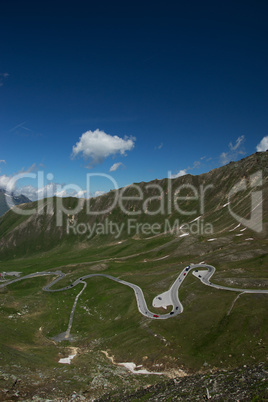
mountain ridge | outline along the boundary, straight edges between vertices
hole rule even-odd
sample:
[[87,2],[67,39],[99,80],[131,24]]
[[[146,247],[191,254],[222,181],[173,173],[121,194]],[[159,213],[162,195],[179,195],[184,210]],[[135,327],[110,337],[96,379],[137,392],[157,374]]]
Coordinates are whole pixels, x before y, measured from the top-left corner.
[[[258,171],[262,174],[263,208],[263,231],[254,235],[262,238],[266,236],[268,215],[267,178],[268,152],[255,154],[198,176],[187,175],[173,179],[164,179],[138,183],[117,190],[113,190],[97,197],[87,200],[70,197],[61,199],[55,197],[42,200],[41,213],[36,212],[29,216],[18,215],[11,210],[0,218],[0,237],[1,255],[11,256],[16,248],[16,255],[22,256],[32,252],[49,250],[63,243],[68,243],[72,247],[80,243],[97,242],[103,234],[102,241],[109,242],[115,237],[111,233],[101,233],[100,228],[109,222],[123,226],[120,240],[135,236],[135,226],[160,224],[163,229],[167,218],[169,227],[174,229],[174,224],[189,225],[199,218],[198,223],[211,224],[214,231],[218,233],[230,229],[236,222],[227,207],[229,192],[242,181],[249,181],[250,177]],[[238,193],[232,198],[236,214],[249,220],[251,215],[250,206],[250,199],[253,189],[249,188]],[[38,201],[19,206],[23,212],[34,208],[38,211]],[[180,207],[175,200],[177,188],[181,189],[182,199]],[[98,228],[99,232],[89,237],[89,229]],[[137,186],[142,193],[143,199],[137,198]],[[151,233],[152,237],[155,234],[163,235],[165,230],[160,228],[158,233]],[[129,231],[128,224],[133,219],[133,231]],[[118,205],[113,206],[115,196],[119,196]],[[80,202],[81,206],[76,214],[72,212]],[[136,233],[140,237],[150,237],[140,233]],[[169,211],[170,198],[173,202]],[[99,215],[99,211],[107,211]],[[200,232],[199,235],[207,235]]]
[[18,195],[13,194],[15,193],[8,194],[5,189],[1,188],[0,189],[0,217],[6,213],[10,208],[8,204],[7,205],[6,197],[11,197],[12,199],[12,203],[15,205],[20,205],[26,203],[30,203],[32,202],[29,198],[22,194]]
[[[36,393],[56,399],[82,390],[84,397],[96,398],[104,394],[116,400],[128,389],[127,398],[132,395],[140,400],[149,396],[166,399],[178,393],[178,387],[163,382],[147,392],[143,388],[158,382],[158,376],[135,376],[124,369],[121,362],[132,362],[151,372],[165,373],[172,378],[182,371],[190,375],[180,382],[190,399],[203,397],[206,381],[210,395],[216,390],[223,397],[232,395],[237,381],[232,382],[226,395],[224,381],[217,390],[210,387],[210,379],[217,382],[217,377],[207,377],[218,369],[230,370],[231,379],[234,367],[263,363],[267,342],[267,295],[257,292],[268,289],[267,269],[268,257],[267,226],[267,178],[268,154],[257,154],[200,176],[187,175],[170,181],[163,179],[159,185],[163,191],[159,195],[158,182],[140,183],[139,186],[144,196],[142,200],[132,198],[123,200],[124,212],[118,203],[111,210],[98,216],[87,214],[87,207],[96,212],[112,205],[115,195],[135,196],[135,187],[127,187],[84,202],[79,213],[71,212],[79,201],[74,198],[61,199],[54,197],[40,202],[39,210],[29,216],[17,215],[13,209],[0,218],[0,262],[3,281],[10,280],[15,275],[21,275],[21,280],[2,288],[0,345],[5,377],[10,379],[10,390],[14,388],[11,378],[19,378],[17,388],[22,398],[31,397]],[[168,213],[168,184],[172,184],[171,199],[175,195],[177,188],[186,184],[194,186],[200,195],[200,186],[213,185],[205,194],[204,213],[200,216],[200,198],[182,200],[181,209],[194,214],[183,215],[174,208]],[[186,274],[179,290],[179,295],[184,311],[177,316],[171,314],[170,319],[158,320],[159,315],[172,313],[172,306],[160,307],[154,304],[155,298],[162,295],[170,288],[178,276]],[[127,287],[96,274],[101,273],[137,285],[142,289],[148,307],[157,317],[151,320],[140,314],[133,291]],[[127,232],[127,224],[132,219],[142,228],[165,223],[166,219],[172,225],[179,219],[179,232],[161,229],[159,234]],[[95,233],[88,239],[88,233],[73,233],[77,228],[104,227],[108,222],[125,225],[118,239],[111,233]],[[202,264],[215,266],[214,286],[204,286],[197,271],[189,272],[189,264]],[[262,200],[262,231],[258,232],[246,225],[252,217],[251,202],[257,194]],[[69,356],[74,347],[78,352],[72,363],[62,369],[58,363],[60,358]],[[73,322],[70,341],[54,342],[66,329],[71,318]],[[260,383],[255,394],[242,383],[239,395],[261,395]],[[55,292],[46,292],[42,290],[58,277],[62,282],[53,284]],[[201,223],[213,225],[213,233],[201,233]],[[229,212],[228,197],[231,203],[231,210],[248,221],[240,222]],[[38,207],[38,201],[18,207],[25,211]],[[148,211],[157,211],[162,201],[164,206],[164,214],[149,215]],[[85,288],[83,282],[71,286],[77,279],[90,277]],[[229,197],[231,189],[240,190],[241,183],[248,186]],[[243,373],[251,382],[251,368]],[[248,295],[242,289],[253,289],[258,291]],[[42,375],[36,387],[36,371]],[[202,377],[189,377],[195,372],[202,373]],[[0,384],[7,390],[7,384],[0,377]],[[57,226],[58,218],[62,218],[62,226]],[[139,209],[143,211],[137,215],[130,215]],[[74,227],[68,235],[67,225]],[[143,387],[136,395],[133,390]],[[113,357],[112,362],[104,352]],[[191,388],[192,380],[196,386]]]

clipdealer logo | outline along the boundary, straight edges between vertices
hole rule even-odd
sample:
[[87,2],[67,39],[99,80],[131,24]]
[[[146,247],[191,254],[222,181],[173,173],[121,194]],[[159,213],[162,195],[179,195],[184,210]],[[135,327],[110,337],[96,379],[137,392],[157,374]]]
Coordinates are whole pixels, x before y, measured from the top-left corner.
[[[75,216],[85,207],[86,215],[109,215],[115,207],[119,207],[122,212],[128,216],[135,216],[143,214],[150,216],[159,216],[159,224],[163,221],[163,217],[169,217],[174,213],[178,216],[185,216],[190,217],[198,214],[203,218],[205,214],[205,204],[206,194],[209,190],[214,188],[214,184],[202,185],[196,187],[191,184],[180,184],[177,188],[173,188],[175,184],[170,175],[167,180],[167,185],[164,189],[157,183],[146,183],[143,189],[138,184],[133,184],[119,189],[118,185],[112,176],[101,173],[92,173],[86,175],[86,186],[87,190],[85,191],[75,184],[57,185],[57,189],[56,198],[52,199],[56,194],[50,190],[54,187],[45,185],[45,178],[50,181],[54,176],[51,174],[46,175],[41,170],[37,173],[26,173],[19,174],[11,178],[7,186],[6,200],[8,205],[16,213],[20,215],[45,214],[56,214],[56,226],[61,226],[65,223],[63,217]],[[262,232],[263,228],[263,192],[260,188],[263,184],[262,170],[250,175],[249,181],[245,177],[233,186],[228,195],[228,209],[231,216],[241,224],[258,233]],[[91,198],[78,198],[75,206],[71,208],[64,205],[62,194],[75,197],[75,194],[91,194],[91,180],[95,178],[98,180],[100,177],[108,179],[113,184],[113,190],[109,201],[104,210],[94,209],[91,208]],[[37,180],[37,193],[43,196],[36,203],[27,208],[21,208],[14,203],[13,198],[8,194],[13,194],[18,181],[25,178]],[[238,197],[240,204],[243,200],[244,195],[241,192],[249,190],[250,200],[250,217],[239,216],[235,209],[235,203]],[[127,204],[132,201],[140,206],[136,209],[129,210]],[[183,209],[185,202],[191,205],[191,211],[189,208]],[[173,224],[172,228],[165,231],[174,232]],[[88,233],[92,232],[92,228],[87,228]],[[184,225],[176,225],[181,230]],[[156,205],[155,209],[151,209],[151,205]],[[87,230],[80,225],[82,231]],[[191,223],[193,222],[185,219],[184,221]],[[193,232],[191,227],[188,232]],[[207,232],[201,229],[202,233]],[[146,226],[143,230],[148,230]],[[208,232],[212,232],[210,227]]]

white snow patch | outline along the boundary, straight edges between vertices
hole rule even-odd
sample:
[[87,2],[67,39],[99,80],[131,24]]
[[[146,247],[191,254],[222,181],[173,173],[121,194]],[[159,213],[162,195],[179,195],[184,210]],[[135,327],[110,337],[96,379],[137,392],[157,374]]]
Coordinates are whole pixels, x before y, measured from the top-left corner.
[[240,234],[236,234],[235,236],[243,236],[243,234],[241,232]]
[[244,228],[239,231],[242,232],[246,230],[248,228]]
[[136,364],[131,362],[121,363],[116,363],[114,360],[113,356],[109,356],[108,352],[104,351],[102,351],[109,360],[114,364],[118,366],[123,366],[134,374],[147,374],[145,375],[151,374],[158,375],[162,375],[165,373],[155,372],[149,372],[147,369],[138,370],[136,369],[142,367],[142,365],[136,366]]
[[255,239],[252,238],[251,238],[244,239],[247,241],[251,241]]
[[70,349],[72,350],[72,354],[65,358],[61,358],[58,363],[65,364],[71,364],[71,360],[77,355],[77,348],[73,347]]
[[224,203],[223,208],[230,204],[230,202],[229,202],[225,204]]
[[70,355],[66,358],[61,358],[58,363],[67,364],[71,364],[71,360],[77,355],[73,354],[75,355]]
[[137,370],[138,367],[142,367],[140,366],[137,367],[135,363],[129,362],[125,362],[127,363],[118,363],[119,366],[123,366],[124,367],[130,371],[134,374],[147,374],[145,375],[152,374],[157,375],[161,375],[164,373],[156,372],[151,372],[145,369],[141,369]]
[[191,221],[190,223],[194,222],[198,220],[202,217],[202,215],[198,217]]
[[188,233],[184,233],[179,236],[180,237],[188,236],[190,234]]
[[211,238],[211,239],[206,240],[208,241],[215,241],[217,239],[215,238]]
[[240,222],[237,226],[230,230],[229,231],[229,232],[233,231],[242,225],[241,224]]

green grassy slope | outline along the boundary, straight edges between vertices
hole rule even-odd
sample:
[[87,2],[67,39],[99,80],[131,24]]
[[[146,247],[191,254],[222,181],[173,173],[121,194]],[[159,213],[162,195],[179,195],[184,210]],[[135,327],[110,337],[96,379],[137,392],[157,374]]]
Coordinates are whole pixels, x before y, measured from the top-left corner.
[[[132,376],[121,367],[113,365],[101,351],[106,351],[118,362],[132,361],[150,370],[177,373],[181,369],[188,372],[209,370],[215,367],[224,368],[264,361],[267,351],[267,295],[255,294],[243,294],[235,301],[239,293],[217,290],[203,285],[192,275],[188,275],[180,291],[180,297],[184,307],[184,313],[173,319],[159,321],[146,319],[138,312],[133,290],[104,278],[94,278],[87,280],[88,285],[78,302],[72,329],[73,342],[55,343],[51,338],[66,330],[73,302],[81,287],[60,293],[47,293],[42,291],[42,287],[51,281],[52,277],[36,278],[16,283],[0,290],[0,360],[1,370],[16,375],[24,369],[23,382],[35,392],[42,390],[48,395],[61,397],[75,391],[89,392],[90,397],[101,395],[107,388],[126,387],[133,389],[140,385],[152,384],[160,379],[156,376]],[[181,238],[175,235],[167,234],[151,238],[147,236],[124,236],[116,240],[109,236],[95,236],[89,240],[82,236],[67,235],[63,228],[56,228],[56,215],[25,217],[18,217],[10,211],[0,221],[0,272],[19,271],[24,275],[40,271],[61,269],[67,276],[56,286],[61,287],[82,275],[95,272],[107,273],[137,284],[143,289],[148,307],[156,295],[168,289],[182,269],[188,264],[203,261],[216,267],[216,273],[211,281],[227,286],[246,288],[268,289],[267,194],[267,154],[257,154],[243,160],[198,177],[186,176],[173,183],[209,183],[209,178],[215,186],[206,205],[204,219],[213,223],[215,230],[213,234],[214,241],[208,241],[213,235],[199,234]],[[225,195],[233,185],[245,176],[250,175],[260,168],[263,173],[264,215],[264,231],[258,234],[249,229],[241,232],[241,227],[231,231],[237,223],[223,206],[227,201]],[[69,355],[69,347],[78,347],[78,354],[70,366],[58,365],[58,359]],[[249,200],[247,191],[236,203],[237,213],[244,216]],[[92,201],[103,208],[109,201],[109,194]],[[139,222],[146,221],[156,222],[156,216],[138,216]],[[76,218],[80,222],[88,218],[84,208]],[[123,221],[128,218],[115,208],[116,219]],[[66,205],[73,206],[76,199],[66,199]],[[152,311],[160,313],[165,311],[151,307]],[[22,208],[32,208],[37,204],[30,204]],[[186,218],[191,222],[197,215]],[[139,205],[130,204],[129,209]],[[185,208],[194,207],[190,203]]]
[[[178,221],[179,225],[186,224],[201,215],[204,228],[208,225],[212,225],[214,234],[224,233],[237,225],[237,221],[231,215],[228,210],[228,206],[222,207],[227,204],[229,191],[243,180],[249,180],[251,176],[258,171],[262,173],[263,181],[262,186],[252,190],[263,190],[263,215],[264,227],[260,237],[264,237],[267,232],[268,212],[268,192],[267,177],[268,153],[257,153],[240,161],[214,170],[208,173],[197,176],[186,175],[171,181],[172,192],[168,193],[168,179],[146,183],[140,183],[139,187],[144,195],[144,200],[123,200],[124,209],[129,212],[123,212],[118,203],[111,211],[98,215],[93,215],[87,211],[103,211],[112,205],[117,192],[112,191],[99,197],[84,201],[84,205],[81,211],[74,215],[62,214],[62,225],[57,227],[58,211],[57,205],[62,202],[66,211],[71,210],[77,205],[78,200],[73,198],[59,199],[55,198],[45,200],[43,206],[40,211],[29,216],[20,216],[11,210],[0,219],[0,259],[13,258],[29,255],[61,246],[75,249],[82,246],[89,247],[105,242],[107,244],[116,240],[120,241],[134,236],[139,238],[150,237],[153,233],[143,233],[139,229],[137,234],[134,229],[129,230],[129,219],[133,219],[135,228],[137,224],[158,224],[161,229],[157,232],[162,232],[166,229],[165,222],[169,222],[168,227],[173,228],[174,222]],[[119,238],[115,239],[112,234],[102,235],[94,231],[93,236],[89,238],[89,231],[82,234],[75,233],[76,229],[66,229],[71,226],[76,228],[79,224],[92,226],[102,224],[108,221],[123,225],[123,229]],[[245,191],[240,191],[231,198],[233,211],[246,219],[250,218],[251,193],[252,189],[248,187]],[[198,194],[198,199],[179,200],[175,201],[181,209],[189,214],[185,215],[178,211],[174,205],[174,199],[177,189],[184,185],[188,187],[180,192],[179,196],[187,197],[193,197],[193,191],[189,187],[193,185]],[[134,197],[138,195],[137,190],[128,188],[124,190],[124,197]],[[203,212],[200,200],[202,186],[211,186],[205,191]],[[22,210],[37,209],[37,202],[21,206]],[[200,236],[211,237],[211,232],[204,230],[199,230]],[[157,211],[163,206],[163,213],[151,214],[153,211]],[[172,199],[172,208],[168,210],[169,201],[168,196]],[[141,213],[134,216],[128,213],[140,211]],[[161,186],[162,194],[155,185]]]

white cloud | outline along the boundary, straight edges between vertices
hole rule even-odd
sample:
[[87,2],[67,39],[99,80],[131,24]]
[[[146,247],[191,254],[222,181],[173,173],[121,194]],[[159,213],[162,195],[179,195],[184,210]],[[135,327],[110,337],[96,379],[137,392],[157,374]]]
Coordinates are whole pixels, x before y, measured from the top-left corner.
[[222,152],[222,154],[220,156],[220,160],[222,164],[223,165],[224,165],[230,162],[231,160],[231,159],[228,153],[226,152]]
[[[35,187],[31,185],[26,185],[18,187],[16,185],[16,179],[14,182],[14,176],[0,175],[0,189],[3,189],[9,192],[13,192],[17,195],[23,194],[31,200],[34,201],[41,199],[55,196],[60,197],[66,197],[87,198],[87,191],[74,184],[67,185],[51,182],[41,187]],[[27,173],[37,169],[36,163],[31,166],[25,172],[24,167],[20,173],[19,171],[20,178],[27,177]]]
[[97,164],[102,163],[104,159],[111,155],[114,155],[118,153],[125,156],[126,152],[134,149],[134,145],[135,137],[124,137],[124,139],[117,136],[113,136],[106,133],[98,129],[94,131],[89,130],[82,135],[72,150],[72,158],[76,157],[80,152],[85,159],[90,159],[90,166],[93,166]]
[[34,131],[28,127],[26,125],[26,121],[25,121],[18,124],[17,124],[9,130],[11,132],[20,137],[27,138],[39,138],[43,136],[42,133]]
[[193,163],[193,167],[190,169],[196,169],[200,167],[201,163],[200,161],[196,161]]
[[109,171],[112,172],[112,171],[116,171],[120,166],[125,166],[120,162],[118,163],[116,163],[111,166]]
[[21,169],[18,173],[20,174],[24,174],[27,175],[27,173],[37,172],[39,169],[44,167],[44,165],[42,164],[36,165],[38,164],[34,163],[29,167],[25,169],[23,166]]
[[[27,178],[27,174],[30,173],[38,171],[40,168],[44,167],[43,163],[38,165],[35,163],[30,166],[31,167],[25,168],[23,167],[20,171],[13,175],[8,176],[4,175],[0,176],[0,188],[5,190],[9,192],[14,192],[17,194],[21,194],[20,188],[16,190],[16,180],[14,181],[15,176],[21,176],[17,179],[22,179],[23,177]],[[24,194],[29,198],[32,199],[34,198],[37,199],[36,195],[36,191],[38,191],[32,186],[24,186],[23,188],[27,193]],[[6,160],[0,160],[0,163],[5,163],[6,165]],[[31,197],[27,195],[28,191],[31,196]],[[32,197],[32,194],[34,194],[34,197]],[[0,171],[1,173],[1,168]]]
[[179,177],[183,176],[187,174],[187,169],[182,169],[184,170],[180,170],[178,173],[174,174],[170,174],[169,178],[173,179]]
[[75,196],[75,197],[80,198],[85,198],[87,194],[87,191],[85,190],[81,190],[77,192]]
[[239,146],[243,143],[245,139],[244,135],[240,136],[239,136],[236,141],[235,145],[234,146],[231,141],[229,144],[229,147],[231,151],[233,151],[238,150],[236,149],[240,147]]
[[[30,173],[38,170],[38,166],[34,163],[33,165],[28,168],[27,169],[23,168],[17,173],[9,176],[5,175],[0,176],[0,188],[8,191],[11,192],[15,191],[16,187],[16,182],[12,181],[16,175],[20,175],[20,178],[23,178],[23,176],[27,177],[27,173]],[[4,160],[0,160],[0,163],[5,163],[6,165],[6,161]],[[27,188],[33,186],[26,186]],[[42,164],[38,165],[41,166],[41,165]],[[18,191],[15,192],[18,193]]]
[[264,151],[268,150],[268,136],[265,136],[257,146],[256,148],[257,152],[266,152]]
[[16,190],[15,193],[17,195],[23,194],[24,195],[31,200],[34,201],[38,199],[37,194],[37,189],[30,185],[26,185],[28,186],[23,186],[23,187]]
[[11,127],[10,132],[14,131],[20,128],[22,128],[24,130],[32,132],[32,130],[25,126],[25,122],[26,124],[25,120],[24,122],[18,124],[12,128]]
[[169,177],[173,179],[179,177],[183,176],[189,173],[187,172],[195,169],[199,169],[201,165],[201,163],[200,161],[202,158],[198,161],[194,161],[193,165],[188,167],[184,169],[181,169],[178,173],[170,174]]
[[78,188],[77,190],[73,189],[66,189],[65,186],[57,183],[50,183],[40,188],[37,188],[31,185],[23,186],[15,190],[15,194],[22,194],[26,196],[33,201],[34,201],[55,196],[63,198],[63,197],[67,197],[86,198],[87,191]]
[[233,145],[231,141],[229,144],[229,151],[225,152],[222,152],[220,156],[220,161],[222,165],[224,165],[235,159],[240,155],[244,155],[245,153],[243,149],[241,147],[243,144],[245,140],[245,136],[244,135],[237,137],[235,144]]
[[[1,189],[5,189],[5,191],[11,178],[10,176],[3,175],[1,176],[0,177],[0,187]],[[14,190],[14,186],[11,190],[12,191]]]
[[57,184],[55,183],[50,183],[40,188],[35,187],[31,185],[22,186],[22,187],[16,189],[16,194],[22,194],[26,196],[30,199],[34,201],[46,197],[51,197],[57,194]]
[[97,191],[94,193],[94,197],[97,197],[102,195],[105,194],[105,191]]

